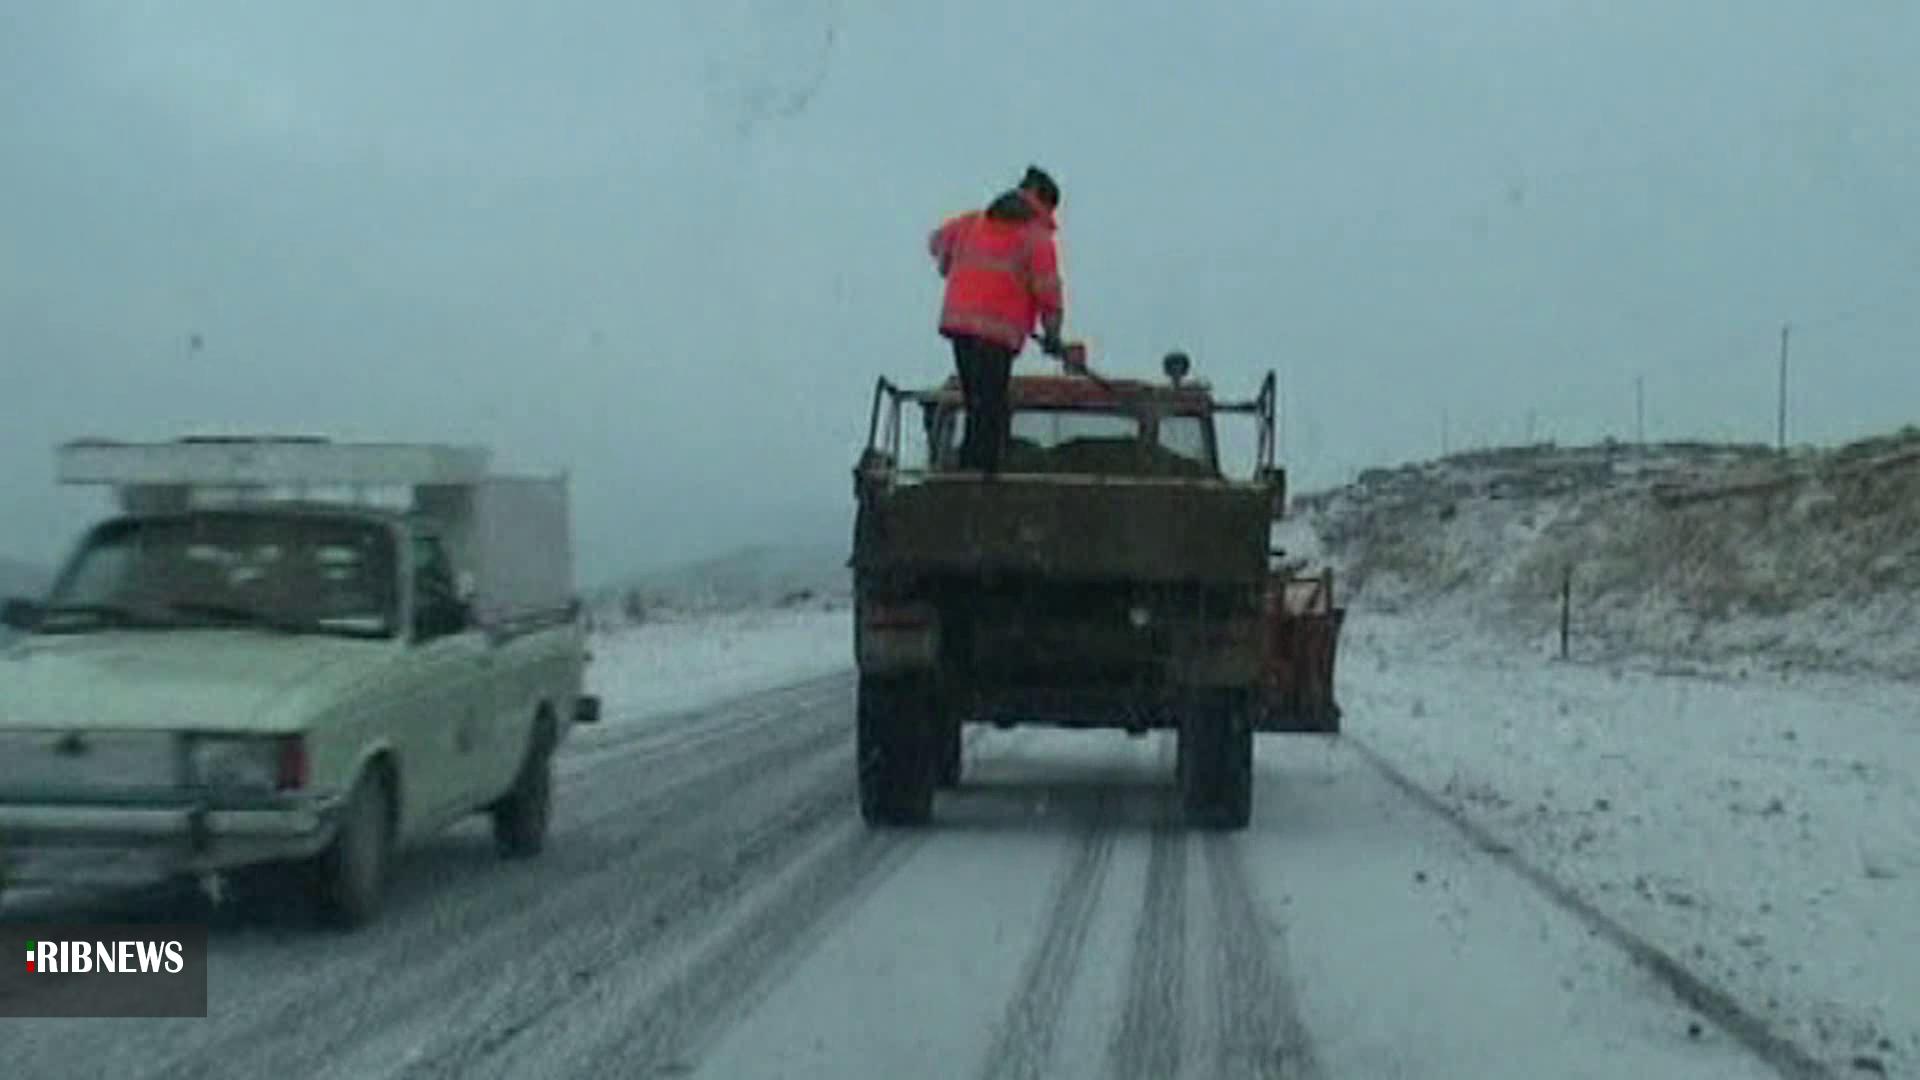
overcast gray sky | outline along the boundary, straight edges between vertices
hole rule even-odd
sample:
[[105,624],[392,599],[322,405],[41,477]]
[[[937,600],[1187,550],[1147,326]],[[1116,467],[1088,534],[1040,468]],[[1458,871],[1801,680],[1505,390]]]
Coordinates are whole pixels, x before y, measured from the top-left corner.
[[850,527],[849,479],[874,375],[933,381],[950,363],[932,328],[939,287],[922,250],[926,230],[1041,162],[1061,180],[1070,332],[1092,336],[1107,371],[1151,370],[1166,347],[1184,346],[1215,382],[1245,387],[1276,366],[1290,395],[1286,447],[1300,489],[1438,450],[1443,411],[1456,443],[1537,435],[1577,441],[1633,430],[1633,378],[1646,377],[1649,434],[1771,439],[1778,324],[1795,319],[1794,435],[1824,441],[1920,420],[1920,10],[1904,0],[1298,1],[1208,5],[980,0],[965,6],[847,1],[509,4],[478,0],[110,3],[0,0],[0,551],[50,563],[100,502],[52,487],[50,447],[77,434],[166,437],[195,424],[489,442],[509,466],[573,470],[583,576],[588,579],[749,541],[839,539]]

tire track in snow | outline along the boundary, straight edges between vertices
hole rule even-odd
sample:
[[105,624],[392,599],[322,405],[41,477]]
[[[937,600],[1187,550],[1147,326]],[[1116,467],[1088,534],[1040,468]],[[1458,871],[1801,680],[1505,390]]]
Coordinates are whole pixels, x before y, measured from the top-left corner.
[[1146,885],[1127,975],[1127,997],[1118,1030],[1108,1052],[1107,1074],[1125,1080],[1161,1080],[1179,1075],[1185,1001],[1187,833],[1177,820],[1156,826],[1149,856]]
[[[556,824],[572,832],[628,817],[635,807],[620,798],[633,790],[635,778],[620,766],[631,766],[637,757],[645,763],[636,767],[650,773],[675,777],[666,792],[646,798],[647,804],[664,803],[667,810],[695,810],[715,804],[696,797],[696,792],[678,789],[722,787],[721,777],[733,778],[734,792],[718,791],[723,803],[740,790],[750,790],[753,782],[788,763],[802,761],[852,741],[847,709],[823,709],[791,718],[769,714],[762,723],[744,726],[715,745],[703,740],[693,740],[648,754],[645,747],[597,758],[587,772],[578,775],[570,792],[556,792],[556,802],[569,793],[568,801],[556,807]],[[751,748],[744,757],[722,757],[716,766],[703,760],[727,749],[724,743],[745,743]],[[602,807],[569,813],[570,806]]]
[[[609,1037],[588,1049],[583,1070],[569,1065],[569,1075],[617,1078],[691,1072],[696,1056],[748,1012],[785,972],[791,971],[864,897],[883,882],[925,834],[874,831],[854,821],[795,877],[744,917],[726,928],[717,941],[696,953],[677,974],[639,1000],[629,1024],[609,1029]],[[454,1069],[441,1075],[465,1076],[466,1069]]]
[[1735,997],[1580,896],[1574,888],[1524,859],[1508,844],[1408,776],[1378,752],[1350,735],[1342,740],[1377,772],[1420,807],[1454,827],[1470,844],[1514,872],[1556,906],[1581,921],[1628,956],[1672,992],[1681,1001],[1717,1025],[1760,1060],[1790,1080],[1832,1080],[1836,1074],[1807,1050],[1774,1031],[1762,1018],[1746,1009]]
[[1101,823],[1099,810],[1106,802],[1100,799],[1070,865],[1052,896],[1043,933],[1025,965],[1020,984],[998,1029],[981,1074],[984,1080],[1028,1080],[1046,1075],[1056,1030],[1092,921],[1092,914],[1104,882],[1116,833]]
[[1298,1012],[1291,987],[1273,961],[1277,945],[1270,941],[1235,837],[1211,833],[1204,840],[1216,946],[1214,1011],[1217,1020],[1215,1074],[1222,1078],[1318,1078],[1321,1074],[1314,1049]]
[[[582,935],[652,936],[714,892],[775,871],[799,837],[823,828],[850,811],[843,768],[827,767],[808,787],[773,805],[738,802],[771,774],[787,773],[846,751],[852,733],[843,716],[831,713],[801,720],[782,738],[621,801],[617,796],[634,782],[615,769],[625,758],[600,762],[595,772],[617,774],[573,790],[584,797],[603,787],[614,800],[580,821],[556,820],[561,827],[546,855],[515,881],[494,881],[441,917],[456,898],[446,893],[428,898],[426,912],[390,912],[398,921],[412,915],[426,924],[396,939],[379,933],[348,945],[308,978],[288,981],[284,1000],[246,1012],[242,1022],[184,1049],[162,1076],[266,1075],[283,1056],[280,1032],[317,1032],[298,1041],[317,1060],[328,1060],[369,1039],[367,1010],[361,1002],[369,962],[406,976],[399,984],[379,983],[369,997],[378,1001],[377,1028],[398,1028],[448,999],[484,986],[530,936],[544,939],[542,954]],[[639,882],[643,904],[631,905],[616,890],[621,880]],[[605,927],[609,907],[622,909],[622,926]],[[578,842],[611,828],[606,846]],[[457,889],[461,883],[441,881],[434,888]]]
[[[691,784],[706,778],[712,767],[675,760],[733,741],[779,722],[783,727],[769,737],[781,746],[760,751],[766,759],[804,760],[843,738],[820,711],[850,702],[848,686],[820,695],[804,696],[801,691],[819,690],[828,678],[738,700],[706,715],[716,726],[702,729],[698,710],[673,717],[669,726],[593,741],[578,749],[570,739],[555,760],[555,839],[635,812],[634,803],[623,802],[581,815],[574,807],[596,805],[609,790],[631,791],[633,780],[614,771],[617,764],[645,756],[648,770],[676,777],[676,783]],[[209,917],[217,931],[251,922],[249,914],[208,910],[202,898],[185,895],[181,882],[157,882],[107,890],[49,888],[21,903],[13,895],[0,896],[0,923],[31,918],[89,922],[207,921]],[[403,886],[422,860],[411,851],[395,871]],[[427,843],[427,861],[443,837]]]
[[[470,1076],[602,986],[620,983],[631,971],[655,965],[679,943],[727,919],[761,882],[780,876],[805,856],[812,843],[850,816],[843,769],[828,773],[831,778],[726,854],[726,862],[701,866],[692,858],[672,861],[650,882],[647,902],[601,920],[600,932],[539,942],[541,971],[499,989],[491,1009],[481,1016],[463,1017],[459,1031],[443,1031],[412,1050],[398,1075],[410,1079]],[[725,985],[734,993],[739,978],[704,961],[699,967],[707,983],[663,992],[654,998],[676,1010],[697,997],[702,1003],[693,1013],[709,1017],[730,999],[710,1000],[714,987]],[[811,902],[813,890],[798,887],[781,893],[798,907],[801,896]],[[822,877],[821,870],[809,869],[806,880]],[[636,1062],[646,1062],[652,1051],[636,1054]],[[832,851],[815,862],[834,859]],[[581,1075],[571,1067],[564,1074]]]
[[852,685],[845,674],[837,674],[728,701],[715,708],[699,708],[661,714],[648,721],[646,710],[627,710],[604,717],[598,726],[575,728],[555,762],[561,776],[595,769],[605,757],[684,751],[698,745],[720,742],[782,716],[807,715],[846,698]]

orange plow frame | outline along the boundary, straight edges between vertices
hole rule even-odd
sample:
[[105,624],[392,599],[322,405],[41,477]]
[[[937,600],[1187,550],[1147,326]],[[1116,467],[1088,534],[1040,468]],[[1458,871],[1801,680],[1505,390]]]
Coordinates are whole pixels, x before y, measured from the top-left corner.
[[1338,733],[1341,713],[1334,694],[1334,673],[1338,639],[1346,610],[1333,604],[1333,573],[1330,569],[1317,576],[1277,580],[1265,599],[1265,636],[1256,731]]

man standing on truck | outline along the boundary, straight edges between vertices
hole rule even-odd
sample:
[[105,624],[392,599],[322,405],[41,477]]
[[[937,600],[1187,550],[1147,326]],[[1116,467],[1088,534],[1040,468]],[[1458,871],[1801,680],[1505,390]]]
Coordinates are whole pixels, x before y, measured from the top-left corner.
[[960,451],[959,467],[996,473],[1009,435],[1010,416],[1008,389],[1011,365],[1038,321],[1042,329],[1041,348],[1047,355],[1059,357],[1067,354],[1060,337],[1064,311],[1063,291],[1054,237],[1060,190],[1052,178],[1036,166],[1030,166],[1017,187],[998,196],[984,211],[971,211],[946,220],[930,235],[929,250],[946,284],[938,330],[951,341],[965,404],[965,430]]

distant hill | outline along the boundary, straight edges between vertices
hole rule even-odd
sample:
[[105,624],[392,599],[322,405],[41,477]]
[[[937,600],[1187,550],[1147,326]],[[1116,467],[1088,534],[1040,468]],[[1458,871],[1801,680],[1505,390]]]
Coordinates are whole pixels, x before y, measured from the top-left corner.
[[40,567],[19,560],[0,558],[0,597],[27,596],[36,596],[48,586],[52,573]]
[[844,544],[815,543],[788,545],[755,545],[734,550],[714,557],[634,575],[596,591],[592,600],[603,609],[617,608],[630,591],[638,593],[647,608],[696,612],[740,609],[845,600],[851,593],[851,574],[845,564],[849,553]]
[[1460,625],[1471,619],[1505,633],[1551,639],[1570,572],[1572,631],[1587,649],[1699,661],[1762,657],[1794,666],[1863,669],[1920,678],[1920,633],[1911,616],[1920,600],[1920,428],[1897,433],[1831,448],[1802,447],[1781,455],[1766,447],[1679,443],[1644,446],[1512,447],[1363,473],[1354,485],[1296,498],[1295,534],[1306,531],[1304,548],[1338,569],[1344,597],[1357,609],[1431,614]]
[[[39,597],[50,583],[51,573],[32,564],[17,560],[0,558],[0,598]],[[5,642],[15,633],[7,627],[0,626],[0,644]]]

